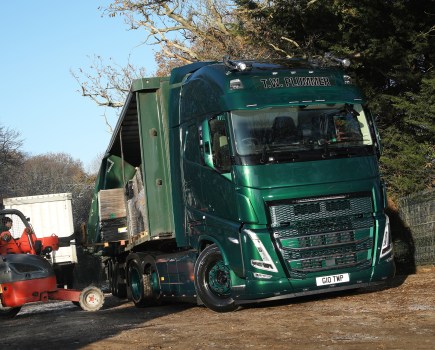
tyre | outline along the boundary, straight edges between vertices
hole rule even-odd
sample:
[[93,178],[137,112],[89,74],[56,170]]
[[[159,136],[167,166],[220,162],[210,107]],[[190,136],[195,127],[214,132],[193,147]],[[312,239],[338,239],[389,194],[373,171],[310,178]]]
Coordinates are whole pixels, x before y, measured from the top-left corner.
[[21,309],[21,306],[17,307],[3,307],[0,303],[0,319],[6,319],[13,318],[18,314]]
[[130,262],[128,270],[128,281],[132,299],[136,307],[143,307],[157,305],[159,304],[161,295],[160,290],[158,277],[154,262],[147,262],[143,270],[142,265],[138,260],[135,259]]
[[100,289],[96,287],[92,286],[89,286],[82,290],[79,297],[79,304],[82,309],[86,311],[96,311],[100,309],[103,305],[104,303],[104,295]]
[[228,312],[236,310],[238,307],[231,295],[231,280],[229,267],[225,265],[220,250],[215,244],[213,244],[206,247],[200,254],[194,268],[195,282],[195,287],[198,295],[203,303],[212,310],[218,312]]

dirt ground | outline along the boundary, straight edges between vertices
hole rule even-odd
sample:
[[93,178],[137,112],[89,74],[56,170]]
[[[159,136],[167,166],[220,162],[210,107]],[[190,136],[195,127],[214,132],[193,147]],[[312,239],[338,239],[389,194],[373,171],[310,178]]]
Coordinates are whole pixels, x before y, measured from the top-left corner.
[[203,307],[186,304],[171,304],[152,308],[138,309],[129,301],[116,299],[107,293],[104,308],[94,313],[82,311],[69,302],[51,302],[44,304],[26,305],[15,318],[1,321],[1,349],[160,349],[356,349],[435,349],[435,267],[418,268],[417,274],[397,277],[387,285],[370,289],[294,299],[245,307],[233,313],[218,314]]

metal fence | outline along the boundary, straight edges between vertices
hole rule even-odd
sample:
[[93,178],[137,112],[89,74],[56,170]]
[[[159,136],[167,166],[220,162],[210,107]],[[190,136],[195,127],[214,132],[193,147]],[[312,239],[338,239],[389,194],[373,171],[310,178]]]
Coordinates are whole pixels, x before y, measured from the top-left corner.
[[399,264],[414,264],[414,266],[435,264],[435,189],[433,189],[402,198],[398,202],[398,210],[393,229],[393,236],[396,260]]

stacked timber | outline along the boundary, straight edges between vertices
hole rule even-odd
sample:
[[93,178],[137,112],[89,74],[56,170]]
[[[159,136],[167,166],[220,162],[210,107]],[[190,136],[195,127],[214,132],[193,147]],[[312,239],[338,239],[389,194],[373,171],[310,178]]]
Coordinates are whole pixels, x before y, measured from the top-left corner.
[[127,226],[127,213],[124,189],[120,188],[115,189],[100,190],[98,194],[100,225],[100,229],[102,241],[105,242],[124,240],[128,239]]

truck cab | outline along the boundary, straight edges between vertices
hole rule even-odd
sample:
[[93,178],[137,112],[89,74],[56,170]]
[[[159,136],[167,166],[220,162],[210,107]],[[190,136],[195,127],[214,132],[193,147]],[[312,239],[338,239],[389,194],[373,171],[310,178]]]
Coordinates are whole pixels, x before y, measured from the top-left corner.
[[172,170],[178,186],[172,193],[180,210],[178,244],[203,249],[205,244],[213,243],[218,247],[229,270],[228,278],[232,281],[227,293],[240,303],[259,299],[276,298],[323,292],[329,290],[363,286],[375,281],[381,281],[395,275],[388,219],[384,212],[386,203],[385,190],[379,174],[380,141],[374,122],[361,94],[349,77],[337,68],[318,68],[296,61],[286,65],[250,63],[247,69],[230,68],[224,64],[207,65],[189,74],[175,95],[179,102],[178,118],[172,121]]

